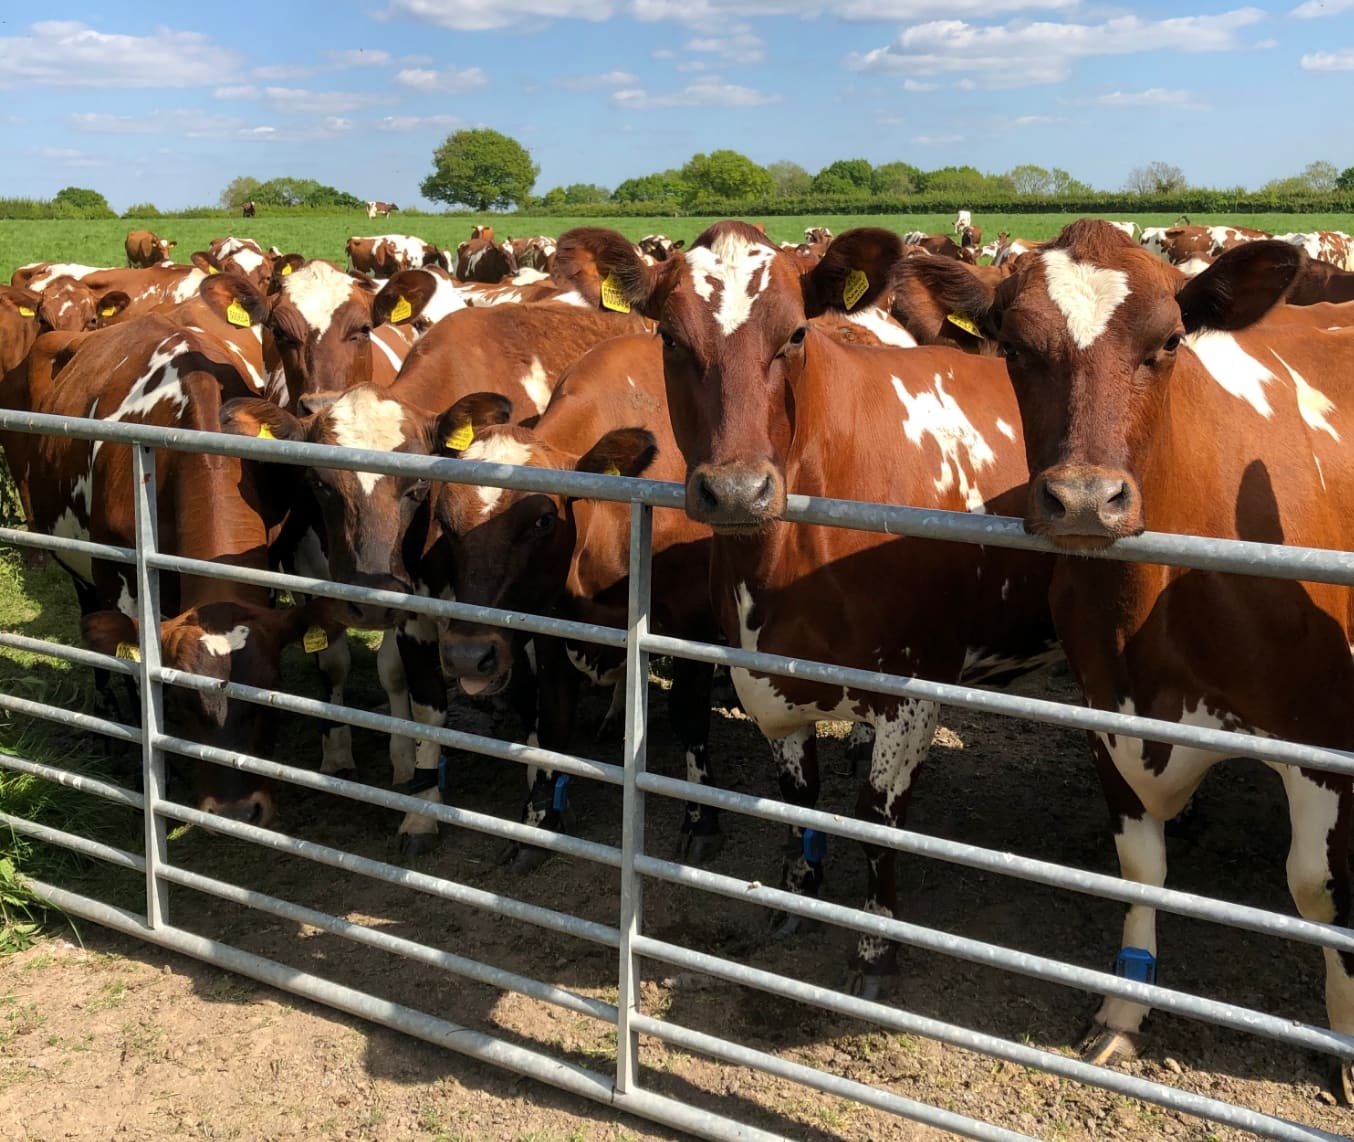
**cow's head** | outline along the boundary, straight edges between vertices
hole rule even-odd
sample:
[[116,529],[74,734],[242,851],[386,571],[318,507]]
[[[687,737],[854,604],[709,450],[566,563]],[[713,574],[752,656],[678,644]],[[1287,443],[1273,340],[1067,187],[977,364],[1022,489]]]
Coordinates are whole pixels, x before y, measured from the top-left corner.
[[399,327],[408,326],[420,335],[442,318],[455,311],[466,308],[465,298],[452,280],[449,273],[439,267],[427,266],[417,269],[401,270],[391,276],[376,295],[372,303],[372,321],[374,325],[389,324]]
[[[246,436],[310,442],[381,451],[428,455],[446,451],[447,442],[461,440],[461,435],[508,419],[512,404],[498,394],[478,393],[462,398],[438,417],[390,396],[387,390],[366,383],[338,394],[313,394],[302,399],[299,417],[268,401],[251,398],[231,400],[222,407],[221,419],[224,430]],[[428,480],[326,468],[306,468],[306,480],[320,511],[331,572],[335,579],[351,584],[407,593],[413,589],[405,546],[412,524],[428,499]],[[400,614],[382,605],[352,605],[348,624],[369,629],[392,626]]]
[[1106,222],[1082,220],[1066,228],[1058,238],[1022,257],[1013,274],[996,288],[994,300],[981,322],[1003,349],[1020,407],[1031,474],[1025,526],[1068,550],[1096,549],[1145,529],[1144,505],[1139,485],[1141,463],[1170,392],[1169,380],[1180,356],[1192,353],[1186,338],[1201,331],[1236,331],[1257,321],[1282,297],[1301,267],[1303,252],[1283,242],[1251,242],[1230,250],[1197,277],[1186,279]]
[[[452,543],[455,597],[460,602],[548,615],[565,591],[577,537],[573,501],[561,495],[449,483],[439,486],[433,505],[440,533]],[[631,476],[641,475],[657,454],[653,434],[638,427],[607,432],[582,456],[568,455],[542,441],[529,430],[505,425],[459,438],[464,447],[453,451],[445,441],[443,450],[464,460]],[[443,666],[467,694],[481,695],[500,692],[509,680],[512,662],[509,633],[502,628],[458,622],[450,623],[441,641]]]
[[93,330],[99,326],[98,299],[89,286],[74,278],[67,276],[61,276],[51,280],[42,291],[38,314],[40,331],[67,331],[76,332]]
[[19,286],[0,286],[0,373],[7,372],[18,364],[27,354],[39,332],[39,309],[42,303],[42,295],[32,290]]

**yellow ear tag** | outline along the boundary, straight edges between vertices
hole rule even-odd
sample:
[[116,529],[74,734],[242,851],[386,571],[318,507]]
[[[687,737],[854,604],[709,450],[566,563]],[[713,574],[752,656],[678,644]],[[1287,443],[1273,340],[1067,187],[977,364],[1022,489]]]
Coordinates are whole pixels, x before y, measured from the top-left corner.
[[307,629],[303,637],[303,647],[306,653],[316,653],[327,648],[329,644],[329,639],[323,628],[317,624]]
[[613,464],[603,470],[603,474],[610,476],[620,476],[621,474],[620,469]]
[[104,317],[109,317],[114,316],[117,312],[117,308],[114,306],[108,306],[100,309],[100,315]]
[[617,312],[627,314],[631,312],[631,306],[623,292],[620,284],[614,273],[607,276],[601,283],[601,301],[604,308]]
[[252,322],[251,317],[238,300],[232,300],[226,311],[226,318],[231,324],[245,328],[251,327]]
[[208,264],[207,269],[208,276],[218,274],[222,272],[216,267],[212,265]]
[[843,291],[843,304],[849,312],[869,288],[869,279],[865,273],[857,269],[849,272],[845,279]]
[[981,338],[982,334],[976,324],[971,319],[960,313],[951,313],[947,315],[946,320],[974,336]]
[[25,306],[19,306],[18,311],[21,316],[31,318],[36,316],[36,312],[33,308]]
[[412,313],[412,305],[408,299],[400,294],[396,303],[392,308],[390,312],[389,319],[390,323],[399,323],[411,317]]
[[283,265],[279,273],[284,276],[293,273],[293,265],[289,262]]
[[121,642],[116,645],[115,657],[119,659],[136,663],[140,663],[141,657],[139,647],[133,643]]
[[272,440],[276,439],[275,435],[268,424],[260,422],[256,438]]
[[451,434],[446,437],[444,444],[447,450],[462,451],[472,443],[474,438],[473,425],[468,421],[454,430]]

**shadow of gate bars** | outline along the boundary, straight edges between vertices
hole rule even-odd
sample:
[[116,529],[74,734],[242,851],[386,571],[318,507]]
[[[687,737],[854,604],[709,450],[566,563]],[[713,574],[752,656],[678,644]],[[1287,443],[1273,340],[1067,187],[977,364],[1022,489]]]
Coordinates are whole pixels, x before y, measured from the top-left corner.
[[[654,1091],[641,1082],[641,1036],[967,1137],[996,1140],[1026,1135],[645,1013],[639,991],[641,958],[1054,1075],[1276,1140],[1336,1140],[1342,1135],[702,952],[646,934],[641,920],[645,881],[665,881],[1066,987],[1138,1001],[1163,1011],[1338,1057],[1354,1057],[1354,1039],[1319,1026],[866,912],[656,857],[645,849],[644,806],[647,795],[690,801],[1003,876],[1354,954],[1354,930],[1165,888],[653,774],[647,771],[649,658],[670,655],[1073,728],[1125,734],[1354,776],[1354,755],[1307,745],[1078,707],[1054,701],[797,660],[652,634],[649,625],[653,509],[683,509],[683,488],[653,481],[2,411],[0,429],[132,445],[137,543],[133,550],[0,527],[3,543],[114,561],[136,569],[139,663],[0,631],[0,645],[134,677],[139,683],[140,728],[3,693],[0,708],[21,716],[52,720],[140,747],[143,793],[24,758],[0,754],[0,767],[46,779],[142,812],[145,846],[140,854],[1,812],[0,821],[15,832],[145,876],[145,909],[139,914],[43,881],[33,889],[63,911],[695,1136],[719,1139],[768,1139],[780,1136]],[[629,625],[623,630],[173,556],[158,550],[154,474],[158,448],[626,502],[631,505]],[[165,571],[194,574],[624,648],[626,663],[623,765],[618,765],[174,670],[161,664],[159,640],[159,575]],[[622,834],[620,848],[189,741],[166,732],[164,686],[205,689],[291,713],[408,737],[622,787]],[[621,876],[614,924],[605,924],[304,839],[203,813],[166,798],[165,763],[168,754],[216,763],[399,812],[420,812],[439,822],[609,866]],[[616,1004],[176,865],[167,834],[177,824],[195,825],[284,853],[589,942],[616,953]],[[502,990],[516,992],[616,1028],[616,1068],[606,1074],[174,926],[169,886],[178,885]],[[1354,553],[1151,533],[1115,545],[1101,557],[1354,586]],[[969,543],[1053,550],[1009,518],[790,496],[786,520]]]

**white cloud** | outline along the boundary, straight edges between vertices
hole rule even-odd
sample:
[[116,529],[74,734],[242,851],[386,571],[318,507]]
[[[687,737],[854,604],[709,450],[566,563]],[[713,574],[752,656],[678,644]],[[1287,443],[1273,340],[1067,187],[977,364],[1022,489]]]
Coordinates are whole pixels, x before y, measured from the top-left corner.
[[651,95],[641,88],[619,90],[612,94],[611,101],[616,107],[627,110],[647,110],[683,107],[714,107],[741,108],[761,106],[781,101],[780,95],[769,95],[744,86],[723,83],[718,77],[711,76],[697,81],[680,91],[663,95]]
[[575,18],[603,22],[613,15],[616,6],[606,0],[391,0],[384,16],[404,16],[450,29],[464,31],[496,29],[527,21],[561,18]]
[[588,91],[613,87],[633,87],[641,82],[638,76],[628,72],[614,70],[602,74],[570,76],[560,77],[553,81],[556,86],[572,91]]
[[324,52],[323,56],[336,67],[342,69],[358,67],[387,66],[392,63],[392,55],[385,50],[358,48],[346,50]]
[[242,119],[180,108],[172,111],[157,111],[141,116],[123,116],[104,113],[76,113],[68,117],[71,127],[78,131],[102,134],[164,134],[190,138],[216,137],[236,132],[244,125]]
[[441,128],[459,127],[464,125],[464,121],[452,115],[435,115],[426,117],[412,116],[388,116],[378,121],[375,125],[378,130],[390,132],[407,132],[426,127]]
[[146,37],[103,33],[79,22],[51,20],[33,23],[25,36],[0,37],[0,88],[27,85],[62,87],[163,88],[210,86],[236,73],[242,61],[237,53],[220,47],[204,34],[161,28]]
[[278,112],[293,114],[337,115],[372,106],[397,102],[397,97],[381,92],[363,92],[313,91],[306,89],[269,86],[264,89],[263,96]]
[[1267,18],[1260,8],[1243,8],[1215,15],[1146,20],[1133,15],[1113,18],[1099,24],[1038,22],[976,27],[961,20],[937,20],[906,28],[891,45],[847,57],[849,66],[855,71],[905,71],[914,76],[972,71],[985,87],[1009,87],[1058,82],[1068,78],[1073,61],[1083,58],[1169,50],[1190,53],[1237,51],[1256,46],[1242,41],[1239,32]]
[[226,100],[238,100],[243,99],[252,100],[260,98],[262,93],[256,86],[249,84],[231,85],[219,87],[213,93],[215,98]]
[[290,63],[286,64],[257,66],[251,69],[251,75],[255,78],[267,81],[291,81],[312,76],[318,73],[319,68],[312,66],[304,66]]
[[747,64],[763,62],[766,58],[765,42],[748,28],[740,26],[731,30],[731,34],[694,38],[685,44],[687,51],[715,54],[723,64]]
[[1159,88],[1150,88],[1139,92],[1129,92],[1117,91],[1096,97],[1089,101],[1096,105],[1119,108],[1132,108],[1151,107],[1192,110],[1211,110],[1210,106],[1200,102],[1188,90]]
[[1017,127],[1027,127],[1045,125],[1062,121],[1058,117],[1043,115],[1028,115],[1024,116],[1020,116],[1010,120],[1010,125]]
[[1301,57],[1300,65],[1303,70],[1328,72],[1354,70],[1354,47],[1332,51],[1306,54]]
[[910,78],[904,79],[903,88],[906,91],[916,93],[928,92],[933,91],[938,89],[940,85],[934,82],[923,82]]
[[110,165],[109,158],[92,155],[74,148],[52,147],[33,148],[29,153],[36,158],[71,167],[101,167]]
[[489,83],[486,74],[478,67],[459,69],[452,67],[440,71],[426,68],[407,68],[397,72],[394,78],[395,83],[419,91],[431,93],[456,94],[482,87]]
[[676,72],[685,74],[701,72],[709,70],[709,63],[703,60],[690,60],[677,64],[675,67]]
[[1354,9],[1354,0],[1308,0],[1290,11],[1289,16],[1301,19],[1310,19],[1321,18],[1336,15]]
[[676,57],[676,53],[670,49],[660,48],[651,52],[652,58],[662,60],[670,60]]
[[954,135],[932,136],[923,135],[913,137],[911,141],[918,145],[927,146],[950,145],[966,141],[964,135],[952,134]]

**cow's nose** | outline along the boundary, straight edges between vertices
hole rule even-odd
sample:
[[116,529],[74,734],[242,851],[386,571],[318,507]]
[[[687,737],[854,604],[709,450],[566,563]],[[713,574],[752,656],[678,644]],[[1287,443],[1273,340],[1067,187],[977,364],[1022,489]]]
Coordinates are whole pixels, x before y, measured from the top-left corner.
[[1113,540],[1142,531],[1141,500],[1134,481],[1127,473],[1108,469],[1070,466],[1050,470],[1032,481],[1030,509],[1027,522],[1033,530],[1051,537],[1086,538]]
[[746,464],[707,465],[696,468],[688,481],[686,498],[688,515],[715,528],[732,530],[757,528],[778,517],[784,509],[784,486],[779,472],[769,461]]

